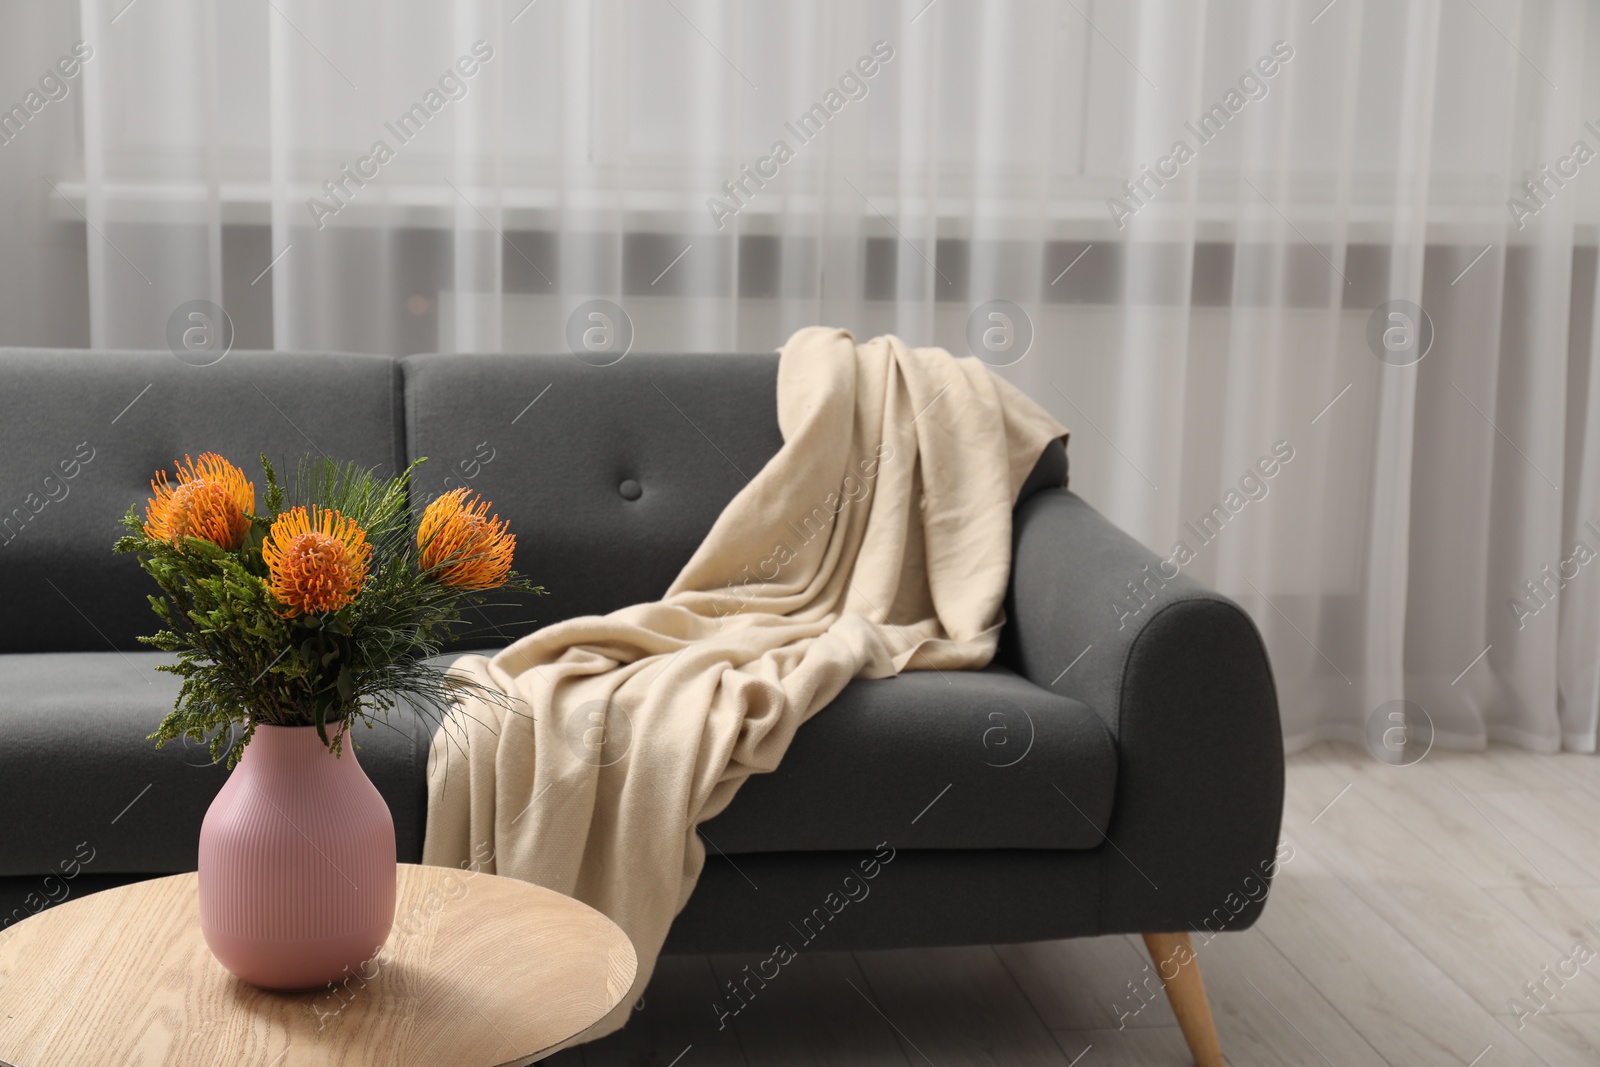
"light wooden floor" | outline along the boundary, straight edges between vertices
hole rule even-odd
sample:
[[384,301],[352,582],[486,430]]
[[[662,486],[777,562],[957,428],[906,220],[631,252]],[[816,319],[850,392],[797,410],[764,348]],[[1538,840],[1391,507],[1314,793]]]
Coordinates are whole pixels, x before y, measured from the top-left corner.
[[[1220,935],[1198,952],[1225,1052],[1233,1067],[1412,1065],[1600,1065],[1600,954],[1561,985],[1552,977],[1580,940],[1600,953],[1600,756],[1540,756],[1505,748],[1474,754],[1434,752],[1410,768],[1381,765],[1357,749],[1321,746],[1291,758],[1283,834],[1297,852],[1278,874],[1263,919],[1251,930]],[[1190,1062],[1170,1011],[1160,998],[1119,1027],[1113,1004],[1134,1005],[1127,983],[1143,978],[1145,958],[1137,938],[1106,938],[1012,946],[801,955],[726,1029],[718,1033],[712,1007],[718,985],[754,958],[678,958],[665,960],[631,1024],[619,1034],[546,1061],[563,1067],[781,1065],[1184,1065]],[[1512,997],[1537,1008],[1522,986],[1545,979],[1548,1007],[1519,1028]]]

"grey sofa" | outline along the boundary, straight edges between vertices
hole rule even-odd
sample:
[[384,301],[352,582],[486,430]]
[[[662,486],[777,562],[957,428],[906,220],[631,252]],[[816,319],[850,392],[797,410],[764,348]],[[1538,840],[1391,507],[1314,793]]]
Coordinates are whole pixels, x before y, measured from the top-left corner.
[[[192,367],[165,353],[0,350],[0,812],[0,921],[15,921],[57,900],[144,877],[194,869],[201,816],[226,775],[197,747],[156,749],[144,738],[174,701],[177,683],[134,638],[152,629],[147,580],[130,559],[110,554],[120,515],[146,498],[150,473],[184,455],[217,450],[254,472],[258,452],[287,457],[314,450],[391,470],[425,454],[420,494],[466,483],[490,497],[518,534],[517,566],[552,591],[527,605],[487,612],[468,647],[499,647],[540,624],[653,598],[663,592],[726,503],[778,448],[775,355],[632,356],[602,369],[563,355],[427,355],[398,360],[372,355],[235,352],[211,367]],[[1248,927],[1260,911],[1278,834],[1284,777],[1273,679],[1256,630],[1240,608],[1184,576],[1162,578],[1154,556],[1065,488],[1066,456],[1058,445],[1045,453],[1016,509],[1014,574],[1000,656],[986,671],[856,682],[803,729],[777,772],[750,780],[726,812],[701,828],[711,855],[697,890],[672,929],[667,952],[771,951],[862,858],[893,848],[882,900],[831,915],[817,947],[867,949]],[[362,762],[393,808],[401,860],[419,860],[424,826],[427,729],[404,715],[393,728],[359,736]]]

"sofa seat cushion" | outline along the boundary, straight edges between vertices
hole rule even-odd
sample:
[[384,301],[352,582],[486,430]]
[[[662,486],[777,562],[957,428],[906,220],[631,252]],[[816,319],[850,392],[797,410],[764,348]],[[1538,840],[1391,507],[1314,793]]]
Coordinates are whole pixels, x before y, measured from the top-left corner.
[[[200,826],[207,808],[228,775],[223,766],[211,764],[207,747],[176,741],[159,750],[146,738],[173,706],[181,683],[178,677],[153,669],[172,658],[160,652],[0,653],[0,809],[7,817],[0,839],[0,876],[56,873],[92,854],[80,869],[93,873],[168,873],[195,870]],[[418,862],[425,809],[425,762],[429,730],[409,715],[400,715],[391,730],[382,726],[354,733],[362,767],[387,799],[396,825],[399,860]]]
[[[1098,715],[1085,705],[1042,689],[1000,666],[977,672],[908,672],[892,679],[855,681],[801,729],[776,772],[751,777],[724,812],[701,828],[711,851],[734,854],[872,849],[882,842],[913,849],[1090,849],[1099,845],[1111,812],[1116,776],[1115,744]],[[195,869],[200,821],[227,774],[203,746],[176,742],[158,750],[147,738],[176,700],[180,679],[153,669],[171,658],[156,652],[0,654],[0,810],[11,816],[8,833],[0,836],[0,876],[47,874],[93,851],[82,869],[102,873],[169,873]],[[429,726],[401,706],[391,725],[355,734],[362,766],[391,806],[401,861],[419,861],[425,821]]]
[[712,854],[848,850],[871,850],[884,841],[902,849],[1090,849],[1100,845],[1111,814],[1117,767],[1116,745],[1101,718],[1088,705],[1054,694],[999,666],[973,672],[909,671],[890,679],[856,681],[800,728],[778,769],[748,779],[725,811],[700,828]]

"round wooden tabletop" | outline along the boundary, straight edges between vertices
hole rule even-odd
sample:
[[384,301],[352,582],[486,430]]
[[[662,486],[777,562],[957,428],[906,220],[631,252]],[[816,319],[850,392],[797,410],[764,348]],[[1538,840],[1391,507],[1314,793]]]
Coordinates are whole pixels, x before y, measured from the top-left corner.
[[200,932],[196,874],[155,879],[74,899],[22,921],[0,935],[0,1061],[19,1067],[52,1067],[93,1063],[180,1067],[217,1064],[289,1067],[336,1064],[346,1067],[489,1067],[528,1063],[601,1019],[627,994],[638,967],[632,943],[612,921],[584,904],[532,884],[470,871],[401,864],[395,925],[384,948],[369,964],[334,988],[295,994],[266,992],[234,978],[211,955]]

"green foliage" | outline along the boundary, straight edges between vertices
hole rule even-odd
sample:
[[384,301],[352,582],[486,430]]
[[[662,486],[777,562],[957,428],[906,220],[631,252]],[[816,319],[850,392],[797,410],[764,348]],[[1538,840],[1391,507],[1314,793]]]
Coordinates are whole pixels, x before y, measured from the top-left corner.
[[[257,725],[314,726],[335,754],[352,723],[381,721],[402,697],[437,723],[468,689],[509,710],[511,697],[426,664],[461,627],[463,610],[489,606],[487,596],[437,582],[441,567],[421,571],[416,519],[408,506],[410,478],[420,459],[393,479],[325,458],[302,458],[290,486],[282,483],[264,454],[267,513],[252,517],[250,531],[241,547],[232,551],[193,537],[177,544],[149,539],[135,507],[121,520],[128,533],[115,543],[114,552],[134,554],[161,592],[148,598],[162,628],[140,641],[177,656],[177,662],[157,668],[184,678],[177,703],[151,737],[159,746],[181,737],[209,745],[213,760],[233,766]],[[354,600],[339,611],[287,618],[272,593],[261,546],[276,517],[301,504],[337,511],[364,529],[372,551],[366,582]],[[513,574],[503,589],[542,595],[544,590]],[[230,744],[233,726],[243,727],[238,741]]]

